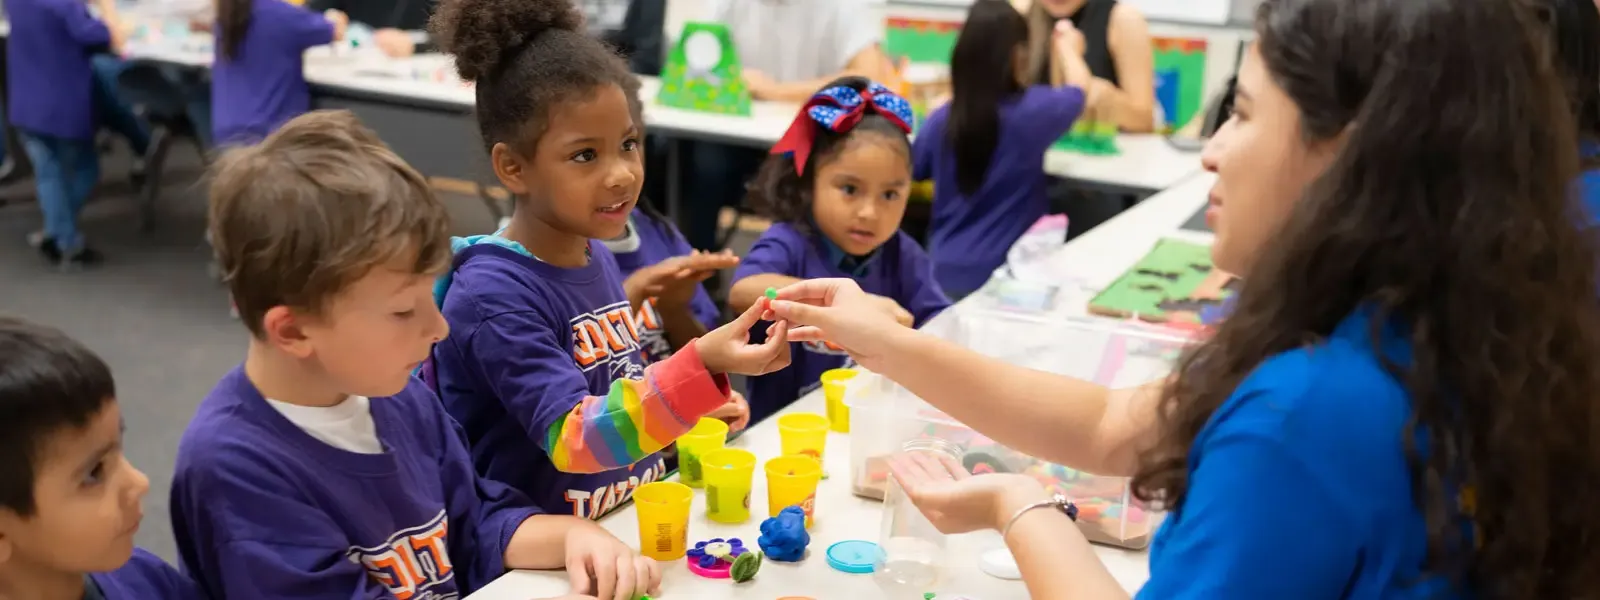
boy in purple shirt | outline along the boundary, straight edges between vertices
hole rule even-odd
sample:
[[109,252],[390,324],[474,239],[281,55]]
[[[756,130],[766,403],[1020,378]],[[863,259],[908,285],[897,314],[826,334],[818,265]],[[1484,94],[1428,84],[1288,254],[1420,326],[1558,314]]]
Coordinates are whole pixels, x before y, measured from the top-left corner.
[[319,14],[280,0],[218,0],[216,19],[216,56],[212,70],[212,142],[218,146],[249,144],[260,140],[284,123],[310,109],[310,92],[303,73],[304,51],[343,38],[349,19],[344,13],[334,10]]
[[451,53],[462,79],[476,82],[477,118],[498,179],[517,199],[511,223],[497,234],[459,240],[451,274],[441,281],[437,295],[452,329],[431,358],[441,400],[468,433],[479,472],[529,493],[544,510],[597,519],[629,500],[635,488],[665,475],[661,451],[708,414],[730,403],[726,373],[760,374],[788,364],[787,327],[768,345],[749,345],[747,333],[765,308],[757,305],[734,321],[687,343],[669,358],[647,365],[642,353],[633,299],[625,293],[620,266],[601,240],[620,238],[639,195],[643,177],[639,133],[627,91],[638,82],[614,51],[582,30],[583,15],[570,0],[448,0],[440,4],[432,22],[434,40]]
[[913,179],[935,181],[929,244],[936,279],[949,294],[962,298],[983,286],[997,268],[1004,265],[1009,248],[1050,209],[1047,194],[1048,178],[1041,166],[1045,152],[1072,127],[1086,105],[1082,86],[1092,77],[1065,35],[1057,35],[1057,49],[1078,60],[1065,60],[1067,86],[1023,85],[1019,61],[1025,61],[1029,32],[1025,18],[1006,0],[980,0],[972,5],[952,57],[953,99],[927,117],[913,145]]
[[149,488],[148,479],[128,462],[122,451],[122,419],[110,370],[98,356],[57,330],[0,316],[0,466],[0,554],[0,593],[9,598],[75,598],[118,600],[197,600],[203,597],[193,583],[158,558],[133,546],[142,516],[141,502]]
[[[899,229],[911,180],[909,135],[911,118],[909,103],[882,86],[858,77],[844,77],[828,84],[803,106],[793,125],[775,147],[752,187],[752,202],[770,215],[776,223],[755,243],[736,271],[729,304],[737,310],[760,302],[767,288],[781,288],[806,278],[848,277],[895,309],[905,326],[919,326],[951,304],[932,276],[930,261],[915,241]],[[845,366],[848,356],[841,350],[819,343],[804,343],[788,369],[753,379],[750,385],[751,422],[770,416],[814,387],[825,370]]]
[[408,376],[448,329],[430,297],[431,279],[450,262],[447,212],[426,182],[347,112],[316,112],[292,120],[257,146],[238,149],[222,158],[212,185],[209,231],[240,316],[252,335],[244,365],[225,376],[202,404],[181,441],[172,491],[171,511],[184,568],[215,598],[452,598],[469,594],[510,569],[569,568],[576,592],[635,597],[658,585],[658,567],[589,521],[542,514],[516,490],[475,475],[459,429],[428,389]]
[[118,52],[127,38],[113,1],[96,0],[102,18],[92,17],[84,0],[7,0],[4,7],[11,27],[7,45],[7,103],[9,124],[16,129],[33,167],[44,228],[28,241],[45,256],[67,271],[98,260],[98,254],[88,249],[78,226],[78,217],[99,179],[98,157],[94,141],[99,124],[91,59],[94,49],[108,47]]

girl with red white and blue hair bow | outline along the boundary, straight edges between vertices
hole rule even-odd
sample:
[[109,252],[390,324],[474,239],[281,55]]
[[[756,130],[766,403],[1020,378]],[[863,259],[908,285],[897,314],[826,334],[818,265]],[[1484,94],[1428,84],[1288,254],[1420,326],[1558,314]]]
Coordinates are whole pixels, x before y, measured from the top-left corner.
[[[777,143],[750,188],[750,203],[775,221],[736,268],[728,304],[736,310],[753,305],[768,288],[785,286],[803,279],[848,277],[892,308],[906,326],[919,326],[951,304],[934,279],[930,260],[917,242],[900,230],[912,181],[911,148],[908,139],[913,119],[910,103],[885,87],[863,78],[846,77],[827,84],[804,104],[784,137]],[[792,351],[790,368],[751,380],[748,395],[752,423],[773,413],[816,386],[823,371],[844,366],[848,357],[840,350],[818,342]],[[752,331],[752,339],[763,338],[765,331]]]

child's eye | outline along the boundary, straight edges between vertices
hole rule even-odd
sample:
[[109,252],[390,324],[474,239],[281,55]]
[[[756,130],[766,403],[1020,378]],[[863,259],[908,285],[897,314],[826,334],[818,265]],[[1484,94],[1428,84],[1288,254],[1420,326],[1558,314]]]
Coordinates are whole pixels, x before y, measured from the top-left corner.
[[571,158],[572,161],[580,163],[585,163],[593,161],[596,158],[597,154],[593,149],[587,149],[576,153]]
[[402,320],[412,318],[415,314],[416,310],[406,310],[393,313],[394,317]]
[[623,150],[629,152],[636,151],[639,146],[639,140],[631,138],[624,141],[623,146]]
[[847,195],[855,195],[859,189],[856,185],[852,184],[843,184],[840,186],[840,190]]
[[890,201],[898,200],[900,194],[899,190],[889,190],[883,193],[883,199]]
[[107,469],[105,460],[97,464],[86,474],[82,483],[85,487],[89,487],[97,485],[103,482],[104,475]]

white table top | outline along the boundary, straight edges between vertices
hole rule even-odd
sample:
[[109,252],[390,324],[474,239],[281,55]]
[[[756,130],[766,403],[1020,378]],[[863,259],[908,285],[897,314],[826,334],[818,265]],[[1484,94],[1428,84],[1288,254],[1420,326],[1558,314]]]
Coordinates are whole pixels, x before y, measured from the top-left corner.
[[[831,543],[848,540],[878,541],[883,504],[854,496],[850,489],[849,435],[830,432],[826,459],[829,476],[819,487],[808,558],[796,564],[766,560],[754,581],[736,586],[727,580],[710,580],[694,575],[679,561],[663,565],[663,589],[657,600],[739,598],[772,598],[795,595],[826,599],[884,597],[871,575],[844,574],[829,567],[823,554]],[[748,547],[755,547],[761,521],[766,518],[765,478],[760,465],[780,453],[775,419],[767,419],[729,445],[752,451],[759,459],[753,482],[751,520],[744,525],[723,525],[706,520],[703,493],[696,491],[688,535],[690,544],[716,537],[740,537]],[[997,579],[982,573],[977,566],[977,555],[984,550],[1004,547],[997,533],[990,532],[950,538],[947,571],[940,589],[935,590],[942,598],[963,594],[986,600],[1020,599],[1029,597],[1021,582]],[[516,571],[508,574],[470,596],[467,600],[519,600],[558,596],[570,590],[564,572]],[[1134,591],[1148,578],[1146,553],[1097,546],[1097,553],[1127,590]],[[636,544],[639,540],[636,514],[632,504],[600,521],[602,526],[625,542]],[[801,399],[784,411],[823,412],[822,396],[819,391]]]
[[[847,575],[830,569],[820,555],[830,543],[848,539],[876,540],[881,522],[882,504],[853,496],[849,488],[848,435],[830,433],[826,460],[831,477],[819,487],[817,522],[812,532],[811,557],[795,565],[766,561],[755,581],[736,588],[730,583],[702,579],[676,564],[666,565],[662,600],[681,598],[766,598],[805,594],[816,598],[882,597],[870,575]],[[1087,286],[1105,286],[1164,236],[1209,241],[1211,235],[1177,230],[1203,204],[1216,177],[1200,173],[1149,199],[1065,245],[1044,266],[1047,272],[1075,278]],[[966,594],[987,600],[1027,597],[1021,583],[998,580],[978,572],[974,560],[976,553],[1002,545],[996,533],[952,537],[949,555],[952,570],[940,595]],[[557,595],[567,592],[566,578],[561,573],[522,571],[508,573],[467,600],[519,600]],[[697,497],[691,517],[690,542],[717,537],[739,537],[752,545],[765,512],[765,481],[758,468],[752,495],[752,521],[742,526],[719,525],[705,520],[703,499]],[[1149,577],[1146,553],[1096,546],[1097,553],[1125,589],[1133,592]],[[768,419],[731,444],[748,449],[764,460],[779,453],[775,419]],[[601,521],[603,527],[628,543],[638,540],[637,520],[631,505]],[[821,393],[812,393],[789,407],[786,411],[823,412]]]

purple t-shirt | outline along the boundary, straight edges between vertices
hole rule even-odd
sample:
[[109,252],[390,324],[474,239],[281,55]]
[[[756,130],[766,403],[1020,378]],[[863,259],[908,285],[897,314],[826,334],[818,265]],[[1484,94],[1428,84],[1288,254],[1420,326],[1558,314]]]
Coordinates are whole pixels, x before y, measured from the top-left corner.
[[504,550],[521,523],[538,512],[525,497],[507,486],[476,476],[461,432],[426,386],[415,380],[396,396],[370,399],[370,409],[384,453],[361,454],[335,448],[312,437],[268,404],[240,367],[227,374],[201,405],[181,441],[171,494],[171,517],[184,569],[212,598],[247,599],[453,598],[471,593],[504,573]]
[[31,133],[91,142],[98,128],[93,91],[91,48],[110,44],[110,33],[104,23],[91,16],[83,0],[5,0],[4,8],[10,27],[6,48],[7,106],[10,125]]
[[573,269],[552,266],[509,246],[482,242],[459,250],[442,310],[450,326],[449,336],[434,347],[433,361],[440,395],[448,412],[465,427],[478,473],[520,489],[546,512],[598,519],[629,500],[635,487],[664,477],[665,466],[660,453],[651,454],[627,468],[588,474],[557,471],[547,451],[547,432],[587,396],[606,397],[614,379],[641,379],[646,363],[640,348],[631,307],[622,288],[622,275],[612,254],[599,241],[591,241],[589,265]]
[[213,138],[218,145],[247,144],[261,140],[284,123],[310,110],[311,104],[309,88],[303,74],[303,55],[307,49],[333,42],[334,26],[321,15],[279,0],[253,0],[250,21],[235,57],[228,59],[219,42],[212,71]]
[[[791,224],[779,223],[771,226],[753,246],[736,271],[734,281],[759,274],[779,274],[805,279],[846,277],[855,280],[865,292],[893,299],[912,314],[918,328],[952,303],[934,279],[930,261],[919,245],[904,232],[898,232],[861,265],[849,271],[841,266],[842,252],[818,234],[804,233]],[[791,366],[779,371],[750,379],[749,401],[753,423],[770,416],[816,386],[823,371],[846,365],[848,354],[824,343],[795,343],[793,347]],[[767,323],[760,323],[752,331],[752,339],[764,339]]]
[[[669,223],[662,222],[641,211],[634,211],[629,227],[635,235],[621,241],[605,243],[613,253],[624,278],[641,268],[659,263],[669,258],[691,254],[693,250],[679,231]],[[666,336],[662,319],[653,302],[649,300],[638,314],[640,341],[646,360],[651,363],[662,361],[672,354],[672,348]],[[691,300],[690,309],[694,316],[709,330],[720,326],[721,312],[704,287],[700,286]]]
[[1001,104],[998,143],[981,188],[975,196],[963,196],[957,183],[956,158],[947,138],[948,104],[934,111],[919,130],[913,145],[913,177],[918,180],[933,179],[935,186],[929,248],[937,281],[948,291],[961,297],[983,286],[995,269],[1004,264],[1008,250],[1032,224],[1048,212],[1048,176],[1042,169],[1043,154],[1070,129],[1084,108],[1084,93],[1078,88],[1034,85]]
[[130,560],[114,572],[90,574],[90,578],[106,600],[200,600],[206,597],[192,581],[154,555],[142,549],[135,548]]

